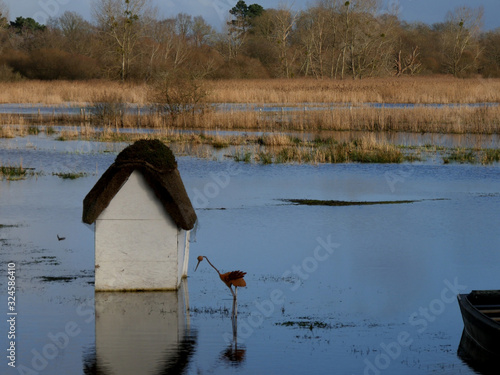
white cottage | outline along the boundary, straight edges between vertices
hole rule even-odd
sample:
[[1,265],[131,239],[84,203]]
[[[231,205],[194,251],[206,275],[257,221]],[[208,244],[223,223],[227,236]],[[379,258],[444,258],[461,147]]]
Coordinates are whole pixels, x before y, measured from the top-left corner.
[[189,231],[193,228],[197,218],[178,171],[174,155],[168,147],[158,140],[141,140],[123,150],[85,198],[83,204],[83,222],[90,224],[95,223],[95,291],[173,290],[178,288],[182,278],[187,276],[189,249]]

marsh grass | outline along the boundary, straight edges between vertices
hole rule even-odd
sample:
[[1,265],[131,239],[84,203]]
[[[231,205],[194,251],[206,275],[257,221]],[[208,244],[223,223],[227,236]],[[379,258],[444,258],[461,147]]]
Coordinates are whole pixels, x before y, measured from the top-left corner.
[[100,124],[115,125],[123,126],[123,120],[126,115],[127,103],[123,100],[123,96],[119,93],[115,92],[105,92],[96,95],[92,100],[91,116],[92,122]]
[[1,125],[0,128],[0,138],[14,138],[17,134],[17,133],[13,127],[8,125]]
[[[15,103],[68,104],[81,107],[93,103],[95,108],[90,117],[75,115],[26,116],[7,114],[0,115],[0,124],[23,124],[29,120],[29,124],[74,124],[88,121],[118,127],[182,128],[215,130],[247,129],[270,132],[294,130],[305,131],[337,130],[392,131],[416,132],[493,134],[500,133],[500,106],[471,107],[466,104],[477,103],[500,103],[500,79],[458,79],[434,76],[428,77],[381,78],[350,81],[304,79],[242,80],[208,81],[203,83],[206,93],[200,101],[190,102],[190,109],[169,117],[153,112],[126,113],[126,109],[131,103],[140,107],[153,105],[150,95],[151,89],[145,84],[121,83],[105,81],[71,82],[61,81],[53,82],[27,81],[12,83],[0,83],[0,103]],[[322,103],[342,103],[348,107],[311,111],[261,113],[252,109],[252,104],[258,105],[269,103],[281,106],[304,106]],[[248,105],[249,111],[211,111],[206,103],[244,103]],[[366,107],[364,103],[457,104],[464,104],[442,107],[431,105],[412,108]],[[262,139],[265,144],[285,146],[282,139]]]
[[250,163],[252,160],[252,152],[248,151],[236,151],[233,156],[233,160],[236,162],[241,162]]
[[[302,141],[296,144],[294,139],[291,139],[287,146],[270,146],[257,150],[254,158],[262,164],[281,163],[348,163],[352,162],[367,163],[402,163],[405,159],[404,155],[400,148],[384,143],[379,143],[372,137],[366,137],[348,142],[338,142],[330,138],[321,139],[317,138],[313,141]],[[260,145],[260,138],[257,138],[258,145]],[[240,161],[238,156],[235,160]]]
[[217,135],[213,137],[212,136],[211,145],[216,149],[221,149],[229,147],[230,143],[230,139]]
[[104,93],[111,93],[120,97],[123,102],[142,104],[146,104],[147,85],[134,83],[122,83],[114,81],[96,80],[82,81],[46,81],[27,80],[18,82],[0,82],[0,103],[15,103],[48,104],[54,105],[63,104],[84,104],[93,102],[96,97],[100,96]]
[[271,164],[273,163],[273,153],[271,152],[269,152],[259,151],[256,156],[256,160],[260,161],[260,163],[264,165]]
[[452,150],[449,154],[449,155],[443,157],[443,161],[446,165],[447,164],[451,162],[465,163],[469,163],[473,164],[477,162],[477,160],[476,153],[471,149],[467,149],[459,148],[455,150]]
[[[384,103],[437,103],[441,104],[464,103],[500,102],[500,79],[458,79],[446,76],[424,77],[378,78],[358,80],[276,79],[268,80],[233,80],[205,81],[204,86],[207,93],[204,101],[208,103],[363,103],[369,102]],[[95,102],[95,98],[105,93],[119,97],[122,102],[149,105],[151,89],[146,83],[124,83],[103,80],[85,81],[26,81],[16,82],[0,82],[0,103],[26,103],[59,104],[67,103],[80,104]]]
[[19,166],[13,165],[0,165],[0,177],[9,180],[18,180],[23,179],[29,175],[29,171],[22,166],[22,161]]
[[364,103],[369,102],[384,103],[437,103],[441,104],[456,103],[500,102],[500,79],[457,79],[446,76],[425,77],[379,78],[356,80],[277,79],[269,80],[224,80],[210,83],[210,94],[207,100],[211,102],[264,103]]
[[45,128],[45,132],[48,136],[56,134],[56,131],[53,126],[46,126]]
[[27,130],[28,134],[31,135],[37,135],[41,132],[40,131],[39,127],[35,126],[29,126]]
[[496,162],[500,162],[500,149],[486,149],[482,155],[481,159],[481,163],[486,165],[487,164],[491,164]]
[[322,137],[318,135],[312,140],[302,139],[282,133],[266,134],[259,136],[245,134],[224,136],[219,134],[213,135],[203,133],[183,133],[168,129],[152,134],[147,134],[140,131],[123,133],[113,127],[106,127],[102,130],[96,130],[88,126],[80,126],[61,131],[58,140],[71,140],[75,139],[104,142],[133,142],[140,139],[158,139],[169,145],[180,155],[189,155],[197,157],[213,159],[221,156],[216,153],[222,149],[229,149],[223,154],[237,162],[243,162],[250,163],[254,161],[262,164],[281,163],[310,163],[314,164],[325,163],[397,163],[421,161],[432,155],[442,158],[444,163],[458,162],[491,164],[499,161],[500,151],[496,149],[482,149],[478,147],[473,149],[455,148],[449,148],[427,144],[422,146],[399,146],[378,139],[373,132],[347,141],[340,141],[330,136]]
[[[261,136],[260,143],[266,146],[283,146],[299,143],[301,139],[291,139],[275,133],[291,131],[306,131],[310,132],[335,131],[407,132],[411,133],[472,134],[500,134],[500,106],[474,107],[467,106],[437,107],[393,108],[363,107],[339,108],[311,111],[300,111],[283,114],[279,112],[263,114],[259,112],[245,111],[224,112],[208,111],[201,111],[193,113],[182,113],[173,118],[162,116],[156,113],[146,113],[140,114],[127,112],[127,103],[110,101],[96,103],[89,120],[83,121],[79,115],[70,115],[64,114],[25,118],[8,114],[0,115],[0,124],[29,124],[52,126],[56,124],[73,126],[90,124],[120,128],[184,129],[261,131],[272,134]],[[29,126],[26,131],[32,133],[38,131],[36,127]],[[8,136],[10,132],[1,131]]]
[[442,158],[444,164],[453,163],[467,164],[471,164],[480,163],[484,165],[487,165],[500,162],[500,149],[494,149],[488,148],[484,149],[475,147],[477,148],[461,148],[451,149],[445,150],[445,154]]

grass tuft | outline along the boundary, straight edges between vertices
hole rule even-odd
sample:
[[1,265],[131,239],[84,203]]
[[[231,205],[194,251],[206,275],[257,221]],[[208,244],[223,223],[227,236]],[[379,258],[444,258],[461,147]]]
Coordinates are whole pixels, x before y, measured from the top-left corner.
[[28,129],[28,134],[31,135],[38,135],[40,133],[40,129],[36,126],[29,126]]
[[0,166],[0,177],[9,180],[18,180],[23,179],[28,175],[28,171],[24,168],[23,169],[22,162],[19,166],[3,165]]
[[443,161],[446,165],[447,164],[451,162],[457,162],[462,164],[465,163],[471,163],[473,164],[477,162],[476,156],[473,151],[474,150],[458,148],[460,149],[454,150],[447,156],[443,157]]
[[265,165],[274,163],[273,162],[273,158],[270,152],[259,152],[257,156],[258,156],[258,160],[260,160],[261,164]]
[[233,160],[236,162],[241,162],[250,163],[252,160],[252,153],[248,151],[244,151],[246,152],[236,152],[233,157]]
[[486,149],[483,154],[481,158],[481,163],[486,165],[487,164],[491,164],[495,162],[500,162],[500,149]]

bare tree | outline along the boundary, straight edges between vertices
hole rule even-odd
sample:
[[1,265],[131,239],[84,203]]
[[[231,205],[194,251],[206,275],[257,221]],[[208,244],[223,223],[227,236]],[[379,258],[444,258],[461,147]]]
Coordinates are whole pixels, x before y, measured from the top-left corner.
[[[341,69],[341,79],[345,78],[346,69],[350,69],[352,74],[353,78],[359,77],[362,72],[359,70],[364,68],[364,63],[363,58],[365,57],[369,47],[373,46],[369,43],[376,39],[374,31],[378,28],[375,22],[375,16],[380,6],[380,0],[352,0],[345,2],[341,8],[342,30]],[[380,40],[374,42],[380,45]]]
[[392,58],[394,51],[397,38],[397,30],[400,24],[396,16],[384,14],[379,16],[364,14],[363,24],[367,26],[364,31],[360,39],[361,41],[359,50],[359,54],[356,58],[356,77],[383,75],[388,74],[391,70]]
[[176,29],[177,33],[182,39],[187,40],[190,36],[192,28],[193,23],[192,16],[185,13],[179,13],[176,17]]
[[297,57],[292,41],[292,37],[300,14],[291,10],[291,8],[285,5],[281,5],[279,9],[269,9],[258,19],[258,30],[262,37],[270,42],[276,52],[279,63],[279,75],[289,78],[293,75],[292,68],[293,64]]
[[147,33],[151,42],[151,65],[157,57],[161,61],[161,65],[165,65],[170,59],[171,54],[175,47],[177,37],[176,30],[176,20],[172,18],[159,21],[155,21],[149,24]]
[[497,28],[496,30],[488,32],[482,35],[481,42],[481,49],[484,51],[482,55],[481,68],[481,73],[486,77],[500,77],[500,28]]
[[76,53],[88,56],[92,55],[92,40],[94,32],[93,26],[80,15],[75,12],[67,11],[55,21],[55,27],[60,30],[61,34],[65,41],[66,49],[72,53]]
[[406,73],[406,74],[413,75],[419,71],[421,66],[419,59],[420,52],[419,51],[419,47],[415,46],[411,52],[406,55],[402,55],[402,50],[400,49],[394,61],[395,75],[398,77]]
[[123,82],[128,77],[131,63],[135,56],[135,51],[140,39],[144,36],[145,25],[149,23],[153,17],[153,11],[149,0],[94,0],[92,11],[93,16],[101,33],[109,40],[110,44],[109,52],[117,54],[120,61],[120,77]]
[[328,22],[328,36],[327,40],[328,48],[330,71],[329,75],[332,79],[337,77],[339,63],[342,56],[341,49],[341,43],[343,40],[341,30],[342,32],[342,27],[341,10],[344,6],[345,2],[341,0],[319,0],[318,6],[323,10]]
[[473,8],[464,6],[456,8],[454,11],[448,13],[445,24],[445,28],[442,33],[443,52],[445,57],[445,66],[446,70],[456,76],[461,76],[476,65],[481,51],[479,47],[479,37],[482,26],[482,19],[484,12],[483,7]]
[[331,34],[332,25],[329,21],[328,15],[323,7],[318,6],[307,10],[301,13],[297,21],[298,35],[298,39],[303,47],[303,60],[302,69],[306,77],[310,73],[319,78],[324,77],[325,62],[326,54],[328,50],[329,46],[328,40]]
[[216,34],[213,38],[213,43],[215,48],[220,55],[227,61],[234,59],[238,55],[242,49],[246,41],[247,34],[241,32],[241,30],[234,28],[231,24],[229,20],[224,27],[221,33]]
[[147,73],[148,78],[152,77],[153,73],[173,71],[177,70],[185,65],[191,65],[190,58],[197,49],[201,49],[213,33],[212,29],[201,16],[193,18],[189,15],[181,13],[175,17],[159,21],[154,21],[147,25],[145,42],[141,44],[149,61],[147,63],[149,66]]
[[212,27],[208,24],[206,22],[202,16],[197,16],[193,18],[192,29],[192,36],[196,47],[201,47],[207,40],[211,36],[215,33]]
[[[9,14],[7,5],[1,0],[0,1],[0,57],[3,58],[4,49],[8,48],[9,42],[9,34],[7,30],[8,22],[9,18]],[[2,79],[6,78],[3,76],[12,76],[10,68],[8,68],[6,64],[3,64],[3,60],[0,64],[0,75]]]
[[298,16],[298,12],[293,12],[290,7],[282,5],[274,14],[274,20],[276,27],[274,37],[276,43],[278,47],[282,71],[285,77],[290,78],[292,75],[292,64],[296,56],[295,57],[290,47],[290,41]]
[[0,0],[0,28],[3,28],[7,26],[9,21],[9,9],[7,5],[3,0]]

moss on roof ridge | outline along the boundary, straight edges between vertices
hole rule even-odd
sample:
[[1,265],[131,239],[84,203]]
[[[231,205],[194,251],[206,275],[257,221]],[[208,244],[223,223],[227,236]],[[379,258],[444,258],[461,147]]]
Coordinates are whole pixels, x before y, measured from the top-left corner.
[[177,163],[174,155],[168,146],[158,140],[140,140],[125,148],[117,157],[114,164],[118,165],[127,163],[146,162],[161,170],[172,170],[177,168]]

